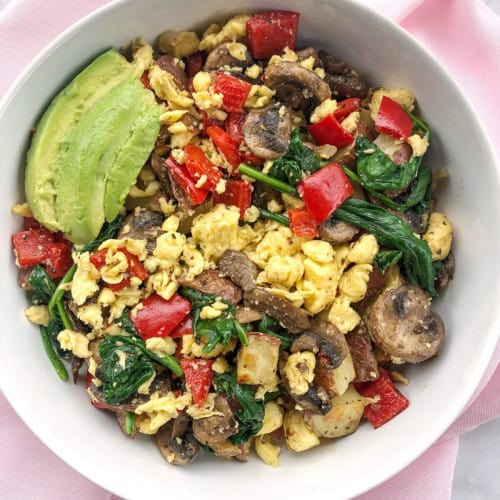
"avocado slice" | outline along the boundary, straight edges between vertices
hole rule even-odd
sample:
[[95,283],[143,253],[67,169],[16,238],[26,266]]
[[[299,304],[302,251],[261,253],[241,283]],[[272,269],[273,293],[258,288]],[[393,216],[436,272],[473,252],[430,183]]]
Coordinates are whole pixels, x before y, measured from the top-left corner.
[[62,148],[67,147],[66,137],[75,124],[105,95],[114,87],[123,81],[132,78],[134,66],[130,63],[114,49],[110,49],[98,57],[80,73],[55,97],[37,125],[30,149],[27,158],[27,166],[25,174],[25,188],[26,198],[36,219],[44,225],[53,231],[64,230],[55,213],[55,199],[56,195],[54,183],[55,176],[60,174],[54,170],[53,165]]

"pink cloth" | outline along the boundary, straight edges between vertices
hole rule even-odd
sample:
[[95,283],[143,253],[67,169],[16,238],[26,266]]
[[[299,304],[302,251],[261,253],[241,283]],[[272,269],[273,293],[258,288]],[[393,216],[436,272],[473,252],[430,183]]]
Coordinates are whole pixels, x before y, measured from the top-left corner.
[[[500,151],[500,123],[497,112],[491,112],[491,103],[498,102],[500,83],[500,19],[479,0],[408,0],[395,2],[391,0],[363,0],[366,4],[398,22],[432,51],[452,74],[465,91],[484,122],[498,151]],[[0,471],[0,498],[31,498],[56,500],[71,498],[101,500],[118,498],[91,482],[69,467],[42,444],[16,415],[4,397],[0,393],[0,408],[3,424],[0,429]],[[397,498],[414,499],[439,499],[450,498],[455,463],[460,435],[500,415],[500,343],[470,405],[437,443],[399,474],[359,498],[372,500]],[[0,14],[0,46],[2,50],[2,63],[0,67],[0,96],[2,96],[21,70],[57,35],[80,18],[104,4],[108,0],[81,0],[74,2],[59,0],[13,0]]]

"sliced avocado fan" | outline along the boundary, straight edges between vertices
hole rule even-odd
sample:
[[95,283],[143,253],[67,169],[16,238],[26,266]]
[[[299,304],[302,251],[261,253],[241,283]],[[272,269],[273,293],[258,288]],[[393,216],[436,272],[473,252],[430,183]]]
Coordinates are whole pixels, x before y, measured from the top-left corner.
[[99,56],[70,82],[68,86],[56,96],[37,125],[32,144],[28,153],[25,180],[26,198],[35,218],[52,231],[62,231],[68,239],[77,245],[83,245],[97,236],[105,220],[110,220],[118,214],[130,188],[151,152],[160,127],[159,119],[160,109],[151,91],[145,89],[134,74],[134,66],[115,50],[111,49]]

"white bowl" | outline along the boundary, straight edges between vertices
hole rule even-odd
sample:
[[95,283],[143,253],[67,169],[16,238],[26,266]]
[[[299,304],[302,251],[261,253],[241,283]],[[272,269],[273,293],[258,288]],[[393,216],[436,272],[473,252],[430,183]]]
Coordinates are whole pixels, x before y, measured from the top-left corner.
[[426,161],[433,167],[447,166],[450,176],[448,186],[439,199],[439,208],[448,214],[455,228],[456,277],[436,305],[446,324],[448,338],[438,358],[407,370],[412,383],[403,389],[411,402],[408,410],[376,431],[366,424],[350,437],[330,442],[303,454],[283,455],[281,468],[274,469],[253,458],[247,465],[205,457],[186,468],[168,466],[149,439],[126,440],[111,417],[92,408],[83,388],[60,382],[46,358],[36,329],[22,315],[27,301],[16,280],[17,274],[10,245],[10,234],[19,229],[20,219],[10,215],[11,205],[24,200],[22,186],[24,161],[30,129],[51,98],[81,66],[110,46],[117,46],[139,35],[151,40],[164,29],[196,28],[239,12],[269,8],[269,1],[179,0],[119,1],[107,6],[72,27],[47,48],[17,81],[0,106],[0,140],[4,181],[0,184],[2,207],[0,212],[2,240],[0,270],[6,292],[1,303],[2,318],[0,387],[20,416],[47,446],[75,469],[107,489],[126,498],[156,498],[174,495],[177,500],[198,498],[215,499],[295,498],[303,495],[310,499],[352,497],[374,487],[407,466],[433,443],[462,411],[482,376],[500,332],[500,268],[497,262],[497,222],[500,218],[499,173],[492,148],[466,98],[432,56],[401,29],[363,7],[345,0],[274,0],[273,7],[301,11],[300,41],[322,47],[350,62],[373,85],[407,87],[416,94],[421,112],[432,130],[432,149]]

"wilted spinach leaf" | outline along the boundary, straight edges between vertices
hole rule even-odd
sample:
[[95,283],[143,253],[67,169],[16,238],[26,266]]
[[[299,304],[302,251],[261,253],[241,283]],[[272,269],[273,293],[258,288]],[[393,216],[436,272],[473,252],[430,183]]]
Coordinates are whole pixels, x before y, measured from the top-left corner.
[[48,304],[57,287],[54,282],[50,277],[44,267],[40,265],[37,265],[33,267],[28,279],[30,285],[33,289],[32,301],[34,305]]
[[239,432],[230,438],[234,445],[238,445],[244,443],[253,436],[257,434],[262,427],[265,410],[263,399],[255,399],[253,389],[251,386],[237,383],[236,378],[236,370],[231,373],[215,374],[214,378],[217,392],[224,392],[229,398],[235,397],[242,408],[235,414],[239,424]]
[[395,250],[390,250],[386,251],[382,251],[376,254],[374,259],[374,263],[383,275],[392,265],[397,263],[401,259],[402,255],[403,255],[401,251]]
[[264,315],[257,325],[257,331],[260,332],[275,336],[280,339],[280,349],[288,349],[296,338],[286,330],[280,326],[277,320],[268,315]]
[[285,155],[275,160],[269,172],[270,176],[277,178],[294,186],[302,180],[306,176],[316,171],[321,167],[321,163],[312,150],[304,145],[300,138],[300,129],[296,128],[292,132],[288,151]]

